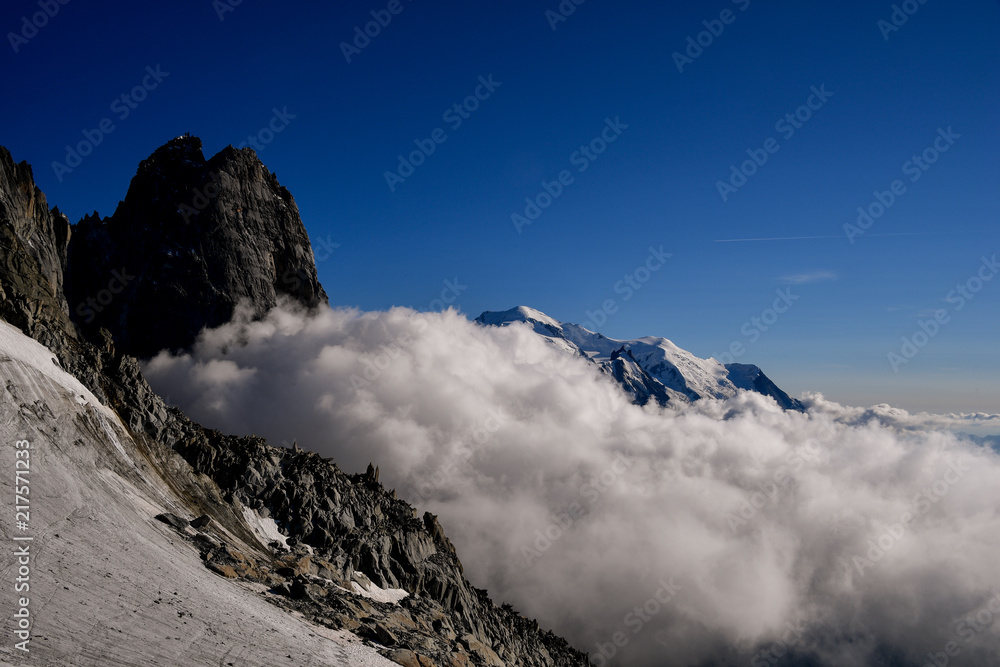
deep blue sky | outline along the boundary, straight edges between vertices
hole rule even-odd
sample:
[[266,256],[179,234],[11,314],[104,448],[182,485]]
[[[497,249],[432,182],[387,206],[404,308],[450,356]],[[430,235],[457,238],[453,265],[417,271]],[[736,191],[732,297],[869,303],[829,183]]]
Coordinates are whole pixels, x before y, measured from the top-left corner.
[[[164,3],[97,3],[73,0],[15,52],[7,36],[0,50],[5,92],[0,143],[33,166],[40,188],[74,220],[95,209],[108,216],[123,196],[138,163],[162,143],[188,130],[203,139],[207,156],[267,126],[275,107],[296,115],[259,155],[295,197],[321,259],[321,240],[339,244],[318,267],[332,303],[376,310],[402,304],[426,310],[453,278],[466,288],[455,303],[469,315],[528,304],[564,321],[583,322],[609,298],[618,309],[599,330],[615,338],[663,335],[701,356],[720,355],[735,341],[747,347],[738,360],[756,363],[788,391],[818,390],[853,405],[886,401],[909,409],[1000,410],[997,333],[1000,278],[990,282],[959,311],[944,297],[979,271],[981,256],[1000,252],[996,222],[1000,206],[1000,4],[994,0],[927,1],[886,41],[876,22],[892,15],[891,2],[806,3],[720,0],[688,3],[586,1],[553,31],[545,14],[559,2],[439,2],[401,0],[402,11],[348,64],[339,46],[389,1],[298,4],[244,0],[221,20],[211,0]],[[951,318],[912,360],[894,373],[886,357],[938,307]],[[897,178],[907,190],[865,234],[850,243],[842,227]],[[536,221],[518,234],[510,217],[566,168],[575,180]],[[448,137],[412,176],[391,192],[383,173],[439,127]],[[715,184],[772,136],[781,148],[724,203]],[[116,128],[60,183],[51,165],[106,117]],[[681,74],[672,57],[726,8],[736,17]],[[441,115],[491,74],[502,85],[455,131]],[[575,150],[599,136],[608,117],[629,125],[582,174],[570,161]],[[902,167],[948,127],[961,137],[914,183]],[[110,107],[114,99],[142,82],[147,65],[170,74],[122,121]],[[614,287],[660,246],[673,255],[629,300]],[[812,85],[834,93],[789,139],[774,123],[807,102]],[[762,314],[788,285],[800,299],[755,341],[743,324]],[[39,11],[37,0],[8,0],[0,13],[2,33],[21,30],[22,17]],[[721,243],[717,240],[800,236],[833,238]]]

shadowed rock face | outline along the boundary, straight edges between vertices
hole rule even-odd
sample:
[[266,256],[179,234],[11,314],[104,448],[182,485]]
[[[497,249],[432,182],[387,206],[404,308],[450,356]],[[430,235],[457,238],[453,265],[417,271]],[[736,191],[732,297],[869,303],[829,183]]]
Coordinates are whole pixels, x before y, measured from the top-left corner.
[[106,399],[98,379],[100,372],[100,358],[95,348],[81,341],[70,319],[64,288],[64,279],[71,228],[67,219],[57,208],[49,209],[45,196],[35,185],[31,168],[26,162],[15,163],[7,149],[0,145],[0,318],[15,326],[56,354],[64,368],[77,377],[102,400]]
[[668,405],[670,399],[662,384],[656,381],[638,362],[631,351],[624,346],[612,353],[609,360],[612,377],[617,381],[636,404],[645,406],[651,399],[661,406]]
[[774,398],[780,407],[786,410],[805,411],[804,405],[797,399],[791,397],[772,382],[756,365],[732,363],[725,365],[728,372],[730,381],[738,387],[756,392]]
[[220,326],[230,320],[238,303],[245,301],[260,315],[275,306],[280,295],[287,295],[309,308],[328,302],[326,294],[319,282],[310,241],[292,196],[263,165],[252,150],[228,147],[207,161],[203,156],[200,139],[184,136],[170,141],[141,163],[124,200],[110,218],[86,217],[76,226],[69,245],[67,294],[73,319],[91,340],[100,328],[107,328],[119,350],[144,359],[163,349],[179,350],[190,346],[202,328]]
[[35,185],[31,168],[25,161],[16,165],[7,149],[0,147],[0,266],[0,271],[6,278],[0,290],[0,314],[8,321],[35,335],[46,321],[60,322],[63,328],[68,322],[68,310],[63,291],[63,278],[71,227],[67,219],[56,209],[49,209],[45,196]]

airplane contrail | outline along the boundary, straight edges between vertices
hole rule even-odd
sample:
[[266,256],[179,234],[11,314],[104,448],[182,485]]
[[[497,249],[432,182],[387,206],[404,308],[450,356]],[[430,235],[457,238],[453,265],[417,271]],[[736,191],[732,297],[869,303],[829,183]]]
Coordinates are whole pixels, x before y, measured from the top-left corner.
[[749,238],[727,239],[713,240],[713,242],[719,243],[724,242],[739,242],[762,241],[800,240],[805,239],[819,239],[842,238],[844,235],[838,235],[834,236],[804,236],[782,237]]
[[[778,237],[746,238],[712,240],[716,243],[729,242],[747,242],[770,241],[798,240],[817,239],[835,239],[844,238],[843,234],[839,235],[800,236]],[[904,236],[923,235],[946,234],[958,234],[964,232],[913,232],[911,233],[895,233],[865,234],[865,236],[872,237],[885,237]]]

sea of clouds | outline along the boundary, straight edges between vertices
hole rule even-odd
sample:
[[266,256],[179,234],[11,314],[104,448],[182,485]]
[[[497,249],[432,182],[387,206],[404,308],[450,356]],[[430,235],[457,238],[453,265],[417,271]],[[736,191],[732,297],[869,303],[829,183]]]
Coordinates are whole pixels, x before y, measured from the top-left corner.
[[473,582],[588,652],[594,665],[895,665],[996,664],[1000,641],[1000,455],[957,434],[965,428],[1000,432],[999,415],[915,415],[887,406],[852,409],[807,393],[808,413],[782,412],[771,399],[747,392],[727,401],[704,400],[678,410],[632,406],[613,382],[584,360],[554,349],[526,326],[481,327],[455,311],[422,313],[400,308],[381,313],[329,308],[309,315],[285,305],[256,322],[244,310],[228,325],[203,333],[191,354],[157,356],[143,367],[155,389],[204,425],[238,434],[253,433],[333,457],[346,472],[362,471],[370,461],[381,467],[381,481],[422,510],[438,513]]

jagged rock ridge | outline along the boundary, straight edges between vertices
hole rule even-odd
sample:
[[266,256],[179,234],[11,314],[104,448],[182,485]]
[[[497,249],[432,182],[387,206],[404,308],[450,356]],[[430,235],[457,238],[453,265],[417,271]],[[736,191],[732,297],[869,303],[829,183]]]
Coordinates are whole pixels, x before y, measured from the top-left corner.
[[238,150],[230,146],[206,161],[199,138],[184,136],[169,141],[141,163],[126,196],[110,218],[86,217],[75,227],[68,249],[67,295],[74,321],[91,336],[102,327],[109,331],[120,350],[144,359],[164,349],[179,350],[190,346],[201,329],[229,322],[238,303],[245,300],[260,316],[276,305],[279,295],[288,295],[310,308],[328,301],[318,279],[311,244],[293,198],[249,148]]
[[[31,168],[26,162],[16,164],[7,149],[0,147],[0,260],[6,280],[0,287],[0,314],[5,320],[34,335],[42,335],[45,321],[56,322],[75,339],[75,333],[69,325],[67,302],[64,293],[64,275],[71,230],[68,220],[57,208],[49,209],[45,196],[35,185]],[[49,338],[41,342],[51,347],[61,341]]]

